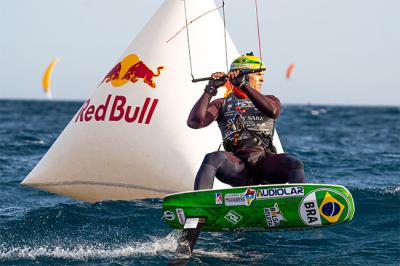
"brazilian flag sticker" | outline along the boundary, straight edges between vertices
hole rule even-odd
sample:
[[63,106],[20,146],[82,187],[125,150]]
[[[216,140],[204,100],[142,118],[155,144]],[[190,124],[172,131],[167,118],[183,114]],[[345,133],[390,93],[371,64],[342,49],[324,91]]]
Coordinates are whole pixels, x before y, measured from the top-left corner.
[[326,189],[319,189],[312,191],[305,196],[301,202],[299,208],[299,214],[302,220],[305,225],[314,226],[320,226],[332,224],[339,223],[343,221],[347,218],[350,213],[349,203],[346,197],[339,192],[332,189]]

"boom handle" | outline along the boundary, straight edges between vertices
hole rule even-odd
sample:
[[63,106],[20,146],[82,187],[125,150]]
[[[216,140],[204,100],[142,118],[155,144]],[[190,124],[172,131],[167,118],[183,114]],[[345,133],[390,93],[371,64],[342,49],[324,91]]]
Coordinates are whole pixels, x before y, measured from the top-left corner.
[[[252,70],[247,70],[241,71],[241,73],[237,76],[243,75],[265,71],[265,69],[264,68],[261,68]],[[210,77],[206,77],[202,78],[192,79],[193,84],[194,83],[204,81],[212,80],[214,78]]]
[[192,79],[193,84],[194,83],[204,81],[212,80],[214,78],[210,77],[206,77],[202,78]]

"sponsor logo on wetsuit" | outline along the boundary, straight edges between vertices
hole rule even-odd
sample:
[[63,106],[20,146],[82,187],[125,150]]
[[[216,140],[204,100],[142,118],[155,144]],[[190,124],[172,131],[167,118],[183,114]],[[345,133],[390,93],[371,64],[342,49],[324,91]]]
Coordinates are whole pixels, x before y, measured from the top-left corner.
[[275,188],[258,190],[256,196],[257,194],[257,200],[262,199],[275,198],[284,197],[303,196],[304,194],[304,188],[302,187],[283,187],[281,188]]
[[249,120],[254,120],[263,121],[264,117],[260,116],[247,116],[246,118]]
[[241,221],[243,217],[239,214],[236,212],[232,210],[230,210],[224,217],[226,220],[236,225],[237,224]]
[[278,205],[278,203],[276,203],[275,202],[274,207],[266,208],[264,208],[264,212],[266,220],[268,227],[274,227],[279,225],[281,221],[287,221],[283,215],[283,214]]
[[256,192],[254,189],[248,188],[245,192],[241,193],[236,193],[226,194],[224,198],[225,198],[225,205],[228,206],[250,206],[252,202],[255,198],[255,194]]

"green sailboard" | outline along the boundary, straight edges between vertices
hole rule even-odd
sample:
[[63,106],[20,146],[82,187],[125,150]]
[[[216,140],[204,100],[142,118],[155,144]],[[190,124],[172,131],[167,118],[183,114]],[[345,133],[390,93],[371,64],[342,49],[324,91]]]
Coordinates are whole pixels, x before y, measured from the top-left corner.
[[163,219],[170,227],[178,229],[184,229],[184,225],[193,217],[205,220],[202,231],[263,231],[317,228],[350,221],[354,217],[355,208],[352,196],[345,187],[338,185],[316,184],[285,184],[283,185],[263,185],[231,188],[225,189],[204,190],[172,194],[165,197],[163,204]]

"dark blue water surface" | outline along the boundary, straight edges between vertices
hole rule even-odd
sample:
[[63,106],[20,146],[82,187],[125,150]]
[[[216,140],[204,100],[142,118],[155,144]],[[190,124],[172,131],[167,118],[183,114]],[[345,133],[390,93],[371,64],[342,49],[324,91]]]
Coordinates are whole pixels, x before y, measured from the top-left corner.
[[[300,231],[261,233],[201,233],[194,253],[189,265],[341,265],[400,265],[400,107],[285,106],[277,125],[281,140],[286,151],[295,154],[304,161],[309,182],[340,184],[349,188],[356,202],[356,213],[352,222],[323,229]],[[81,106],[81,102],[20,101],[0,100],[0,264],[5,265],[165,265],[177,244],[177,232],[170,229],[161,220],[161,199],[153,199],[125,202],[106,202],[90,204],[19,186],[20,182],[37,163]]]

